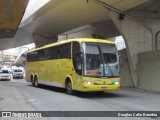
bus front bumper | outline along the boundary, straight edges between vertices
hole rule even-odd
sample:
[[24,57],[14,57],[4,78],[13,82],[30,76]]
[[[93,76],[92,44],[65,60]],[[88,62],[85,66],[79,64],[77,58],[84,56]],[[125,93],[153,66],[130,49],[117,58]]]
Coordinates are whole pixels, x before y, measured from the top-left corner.
[[95,85],[83,84],[83,88],[82,91],[84,92],[88,92],[91,91],[89,92],[94,91],[118,91],[120,88],[120,84],[104,85]]

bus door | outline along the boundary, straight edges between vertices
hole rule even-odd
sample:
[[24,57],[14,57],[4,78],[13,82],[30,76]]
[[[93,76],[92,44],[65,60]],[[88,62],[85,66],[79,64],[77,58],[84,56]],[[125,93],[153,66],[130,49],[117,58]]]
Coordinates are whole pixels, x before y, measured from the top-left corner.
[[80,88],[80,85],[83,85],[81,84],[82,80],[82,54],[80,46],[81,45],[77,42],[73,42],[72,47],[72,56],[73,66],[72,71],[73,85],[75,85],[76,88]]

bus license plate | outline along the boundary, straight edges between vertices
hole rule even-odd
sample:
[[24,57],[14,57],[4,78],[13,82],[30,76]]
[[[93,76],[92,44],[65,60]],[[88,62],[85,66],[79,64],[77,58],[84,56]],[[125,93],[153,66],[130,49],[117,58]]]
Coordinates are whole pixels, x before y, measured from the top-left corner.
[[107,87],[101,87],[102,90],[105,91],[107,90]]

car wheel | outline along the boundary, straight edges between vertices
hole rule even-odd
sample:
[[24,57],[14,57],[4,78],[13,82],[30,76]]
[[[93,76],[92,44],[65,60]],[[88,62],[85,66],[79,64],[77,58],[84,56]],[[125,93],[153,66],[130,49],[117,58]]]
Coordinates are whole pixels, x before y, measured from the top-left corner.
[[74,92],[72,89],[72,85],[70,80],[69,79],[66,83],[66,89],[68,94],[72,95]]

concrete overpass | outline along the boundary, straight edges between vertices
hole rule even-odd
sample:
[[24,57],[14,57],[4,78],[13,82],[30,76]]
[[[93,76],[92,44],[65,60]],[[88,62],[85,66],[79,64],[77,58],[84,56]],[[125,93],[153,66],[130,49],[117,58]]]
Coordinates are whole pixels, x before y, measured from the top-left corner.
[[[0,47],[1,50],[13,47],[22,46],[20,45],[28,44],[32,42],[35,42],[37,46],[41,46],[48,43],[57,41],[58,37],[58,35],[63,35],[64,37],[67,33],[65,32],[72,30],[76,28],[81,27],[80,31],[83,31],[87,29],[91,29],[94,28],[91,33],[94,35],[99,34],[102,36],[101,34],[105,35],[105,38],[111,37],[119,34],[117,30],[118,29],[115,29],[114,25],[111,24],[112,22],[109,15],[109,9],[104,6],[104,4],[105,4],[117,9],[118,10],[122,11],[122,12],[133,8],[148,1],[149,0],[136,0],[130,4],[129,5],[127,0],[91,0],[82,0],[78,1],[72,0],[44,0],[44,4],[40,5],[38,0],[33,0],[35,1],[33,5],[26,10],[24,18],[21,23],[18,30],[18,26],[21,20],[26,7],[28,2],[28,0],[22,0],[21,2],[17,2],[17,0],[13,0],[13,2],[7,2],[9,3],[8,4],[12,4],[8,7],[3,6],[4,2],[6,4],[5,0],[2,0],[1,4],[3,11],[1,16],[4,20],[5,21],[9,21],[7,15],[6,11],[10,11],[11,15],[9,16],[16,14],[20,16],[19,18],[15,16],[14,18],[17,18],[17,23],[12,22],[12,24],[7,23],[9,26],[14,25],[15,25],[15,31],[13,35],[3,36],[2,34],[1,37],[0,42],[2,43]],[[21,15],[17,10],[18,8],[20,12],[19,6],[22,6]],[[113,29],[110,30],[106,29],[108,26]],[[96,32],[100,30],[100,29],[104,29],[98,33]],[[5,37],[14,37],[8,39]],[[106,30],[109,32],[101,32]],[[7,29],[2,26],[2,29]],[[12,13],[11,11],[15,11],[15,13]],[[104,3],[103,5],[102,3],[103,1]],[[105,27],[102,26],[105,25]],[[74,32],[69,33],[70,34]]]
[[[79,37],[89,37],[102,38],[106,39],[120,35],[122,35],[125,40],[126,46],[126,52],[127,56],[124,59],[124,63],[121,70],[122,84],[126,86],[133,86],[137,88],[141,88],[156,91],[160,91],[159,84],[157,85],[159,79],[157,71],[152,72],[155,68],[159,70],[159,64],[157,54],[159,55],[159,52],[155,50],[157,50],[159,46],[160,14],[159,3],[160,5],[160,0],[136,0],[132,1],[124,0],[81,0],[77,1],[73,0],[54,0],[48,1],[46,0],[45,4],[40,9],[36,9],[34,13],[30,13],[23,21],[20,26],[15,35],[14,38],[5,38],[2,36],[0,40],[0,50],[5,49],[35,42],[36,46],[39,47],[52,42],[56,42],[58,40]],[[151,86],[151,79],[155,79]],[[153,59],[150,58],[155,58],[154,60],[155,64],[153,64]],[[144,59],[149,54],[151,56]],[[146,66],[146,62],[150,66],[151,67]],[[25,3],[27,4],[27,0],[22,2]],[[22,11],[24,12],[25,6]]]

